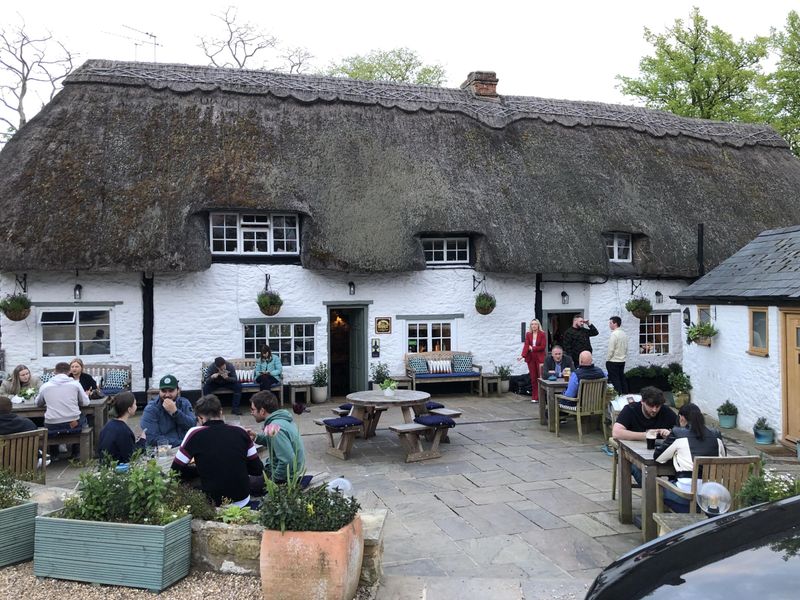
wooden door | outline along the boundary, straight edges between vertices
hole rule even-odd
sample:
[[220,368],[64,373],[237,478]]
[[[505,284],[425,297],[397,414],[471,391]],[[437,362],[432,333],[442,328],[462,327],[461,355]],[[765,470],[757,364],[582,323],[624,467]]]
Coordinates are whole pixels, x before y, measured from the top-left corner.
[[785,312],[784,316],[783,347],[784,395],[785,400],[784,407],[784,434],[783,439],[794,443],[800,440],[800,312]]

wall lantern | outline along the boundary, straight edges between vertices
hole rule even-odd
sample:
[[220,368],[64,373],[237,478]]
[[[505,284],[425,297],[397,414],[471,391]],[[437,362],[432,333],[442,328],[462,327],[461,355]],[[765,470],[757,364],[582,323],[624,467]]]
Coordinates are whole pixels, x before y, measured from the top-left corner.
[[569,296],[567,292],[562,290],[561,295],[561,301],[563,305],[565,305],[569,304]]
[[687,327],[690,326],[691,322],[690,315],[690,311],[688,307],[683,310],[683,322]]
[[82,287],[80,284],[76,284],[74,287],[73,291],[74,299],[77,300],[81,300],[82,294]]
[[656,291],[655,294],[655,299],[657,304],[663,303],[663,295],[660,291]]
[[351,280],[348,284],[349,290],[349,295],[355,295],[355,293],[356,287],[354,282],[352,281]]

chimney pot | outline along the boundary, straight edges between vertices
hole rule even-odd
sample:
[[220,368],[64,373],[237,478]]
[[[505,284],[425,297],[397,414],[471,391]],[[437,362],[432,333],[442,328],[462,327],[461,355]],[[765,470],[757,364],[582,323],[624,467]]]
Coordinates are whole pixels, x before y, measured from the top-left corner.
[[465,82],[460,85],[461,89],[470,90],[477,97],[488,100],[498,99],[498,95],[496,89],[497,84],[499,80],[496,76],[496,72],[488,71],[474,71],[469,74]]

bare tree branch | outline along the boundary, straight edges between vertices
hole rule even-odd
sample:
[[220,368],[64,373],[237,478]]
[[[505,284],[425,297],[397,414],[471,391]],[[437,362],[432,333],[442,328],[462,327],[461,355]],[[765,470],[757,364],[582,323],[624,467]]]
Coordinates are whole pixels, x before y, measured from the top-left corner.
[[200,37],[200,47],[211,62],[212,66],[234,68],[257,67],[266,67],[266,60],[259,63],[255,61],[256,56],[267,50],[274,48],[277,44],[277,38],[261,30],[251,23],[237,23],[237,9],[230,5],[222,15],[214,15],[225,25],[226,33],[221,37]]
[[281,56],[285,63],[281,70],[288,72],[290,74],[301,74],[307,72],[310,68],[310,61],[314,56],[305,48],[300,46],[292,48],[285,48],[284,52]]

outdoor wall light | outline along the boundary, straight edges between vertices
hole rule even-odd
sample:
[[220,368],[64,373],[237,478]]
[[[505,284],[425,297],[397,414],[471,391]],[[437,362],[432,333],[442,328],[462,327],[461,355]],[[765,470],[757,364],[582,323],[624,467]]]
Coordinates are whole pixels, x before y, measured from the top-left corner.
[[656,291],[655,294],[655,299],[657,304],[663,303],[663,295],[660,291]]
[[683,310],[683,321],[685,326],[690,326],[691,322],[691,316],[689,308],[688,307]]
[[569,304],[569,296],[567,292],[562,290],[561,295],[561,301],[563,305],[565,305]]
[[355,293],[356,287],[354,282],[352,281],[351,280],[348,284],[349,290],[349,294],[351,295],[355,295]]
[[82,296],[82,287],[79,283],[74,286],[73,294],[75,300],[80,300]]

